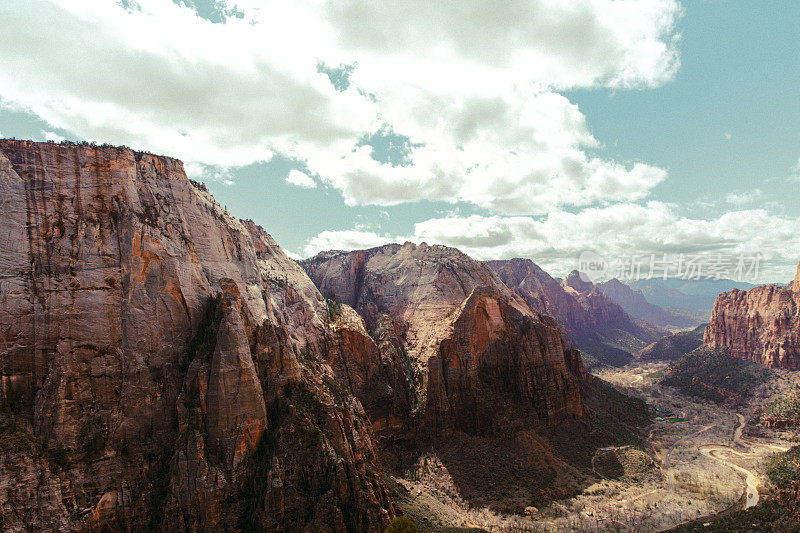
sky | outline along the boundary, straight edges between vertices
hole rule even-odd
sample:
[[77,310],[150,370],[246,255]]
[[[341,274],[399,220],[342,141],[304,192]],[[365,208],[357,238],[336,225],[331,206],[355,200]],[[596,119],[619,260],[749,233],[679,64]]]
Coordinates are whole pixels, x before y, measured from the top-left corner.
[[618,266],[631,258],[700,257],[731,261],[759,257],[759,269],[746,281],[787,282],[794,276],[800,247],[800,2],[713,0],[512,0],[491,3],[484,0],[397,0],[387,4],[364,0],[25,0],[0,0],[0,136],[44,140],[82,140],[123,145],[181,158],[190,177],[201,180],[232,214],[261,223],[293,257],[307,257],[325,249],[354,249],[407,241],[454,246],[478,259],[530,258],[554,275],[563,276],[589,251]]

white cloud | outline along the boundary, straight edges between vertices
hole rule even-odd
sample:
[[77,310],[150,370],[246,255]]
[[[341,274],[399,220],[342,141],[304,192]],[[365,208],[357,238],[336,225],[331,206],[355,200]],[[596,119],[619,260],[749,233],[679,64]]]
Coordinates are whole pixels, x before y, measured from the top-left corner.
[[732,136],[733,135],[729,132],[724,133],[725,140],[731,140]]
[[296,169],[291,169],[288,175],[285,180],[288,183],[295,186],[303,188],[315,188],[317,185],[315,181],[309,176],[305,173]]
[[[556,91],[579,87],[641,88],[658,86],[672,79],[678,67],[676,21],[681,13],[677,0],[516,0],[498,4],[475,0],[403,0],[379,5],[362,0],[336,2],[257,0],[217,1],[223,11],[235,6],[244,15],[215,24],[170,0],[137,0],[138,8],[126,10],[112,0],[32,0],[0,4],[0,96],[9,104],[28,111],[76,137],[128,145],[169,154],[211,168],[237,167],[268,159],[278,152],[306,163],[310,173],[341,191],[347,203],[389,205],[416,200],[461,201],[506,214],[541,214],[556,207],[641,200],[666,176],[664,170],[641,163],[607,160],[593,152],[601,148],[578,108]],[[412,142],[406,167],[377,162],[370,146],[359,146],[359,140],[388,124]],[[356,66],[347,89],[339,92],[317,68],[319,64]]]
[[763,197],[763,192],[759,189],[753,189],[753,190],[740,193],[728,193],[725,197],[725,202],[729,204],[740,205],[751,203]]
[[[619,204],[603,208],[590,208],[576,213],[554,212],[543,218],[491,216],[450,217],[430,219],[416,224],[412,234],[391,237],[366,234],[362,237],[373,246],[383,242],[427,242],[457,247],[478,260],[520,257],[530,258],[555,275],[562,275],[574,268],[581,251],[592,250],[610,258],[639,254],[649,258],[650,254],[760,253],[765,257],[764,279],[783,279],[787,272],[793,272],[800,257],[800,221],[771,215],[761,209],[736,211],[712,219],[694,219],[678,216],[674,205],[659,202],[651,202],[645,205]],[[342,232],[327,232],[311,240],[305,249],[307,256],[328,249],[358,249],[359,232]]]
[[371,231],[345,230],[337,231],[324,231],[316,236],[311,238],[304,249],[305,256],[310,257],[321,251],[332,250],[343,250],[347,251],[354,250],[371,248],[392,242],[396,240],[389,236],[383,236]]
[[50,141],[57,142],[61,142],[65,140],[65,137],[61,136],[54,132],[48,131],[42,131],[43,137],[44,135],[45,140]]

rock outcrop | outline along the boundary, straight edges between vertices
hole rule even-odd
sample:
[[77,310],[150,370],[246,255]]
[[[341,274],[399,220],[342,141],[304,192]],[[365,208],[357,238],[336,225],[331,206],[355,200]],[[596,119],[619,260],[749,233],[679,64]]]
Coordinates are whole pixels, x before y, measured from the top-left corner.
[[360,385],[343,385],[332,361],[357,366],[378,353],[375,343],[357,323],[349,333],[331,326],[326,302],[306,275],[259,226],[232,218],[202,186],[188,180],[179,161],[122,148],[0,140],[2,300],[0,304],[0,371],[4,435],[0,490],[3,530],[235,530],[246,528],[265,530],[373,531],[381,529],[396,512],[377,473],[370,423],[359,401],[349,393]]
[[720,295],[716,301],[704,337],[704,343],[712,347],[726,349],[732,356],[746,359],[772,367],[796,369],[800,368],[800,291],[796,289],[798,282],[798,277],[790,286],[767,285],[759,286],[746,291],[736,289]]
[[[461,497],[475,505],[522,512],[519,502],[544,502],[567,495],[575,486],[558,481],[574,476],[573,456],[563,456],[573,445],[556,446],[554,434],[571,444],[576,435],[583,435],[587,450],[607,445],[607,434],[593,430],[592,414],[586,409],[583,391],[592,378],[586,374],[579,351],[572,349],[554,320],[534,310],[521,296],[508,288],[493,270],[450,247],[405,243],[352,252],[326,252],[301,263],[333,307],[353,308],[364,318],[365,326],[377,341],[384,370],[373,374],[373,385],[359,395],[368,415],[376,420],[374,430],[381,443],[381,456],[399,472],[412,468],[420,454],[433,454],[447,466]],[[400,398],[393,403],[373,401],[379,390],[393,390]],[[365,368],[355,372],[364,377]],[[509,501],[510,492],[519,496]]]
[[417,404],[422,410],[420,424],[447,430],[455,428],[470,433],[487,433],[487,426],[501,419],[502,407],[511,400],[515,414],[524,413],[543,425],[556,424],[567,419],[582,417],[585,412],[580,399],[580,381],[584,373],[579,354],[567,347],[554,321],[536,312],[521,298],[507,287],[491,269],[453,248],[406,243],[347,253],[326,252],[301,263],[326,297],[352,307],[364,317],[367,329],[388,328],[395,332],[395,343],[388,343],[390,349],[405,352],[409,364],[408,389],[416,400],[406,399],[406,405]]
[[644,324],[637,323],[618,305],[605,296],[595,284],[581,278],[576,270],[560,282],[553,278],[529,259],[518,259],[491,261],[486,263],[494,270],[507,286],[513,289],[537,311],[552,316],[565,331],[574,345],[597,362],[590,361],[586,364],[624,364],[632,359],[632,353],[661,337],[662,331]]

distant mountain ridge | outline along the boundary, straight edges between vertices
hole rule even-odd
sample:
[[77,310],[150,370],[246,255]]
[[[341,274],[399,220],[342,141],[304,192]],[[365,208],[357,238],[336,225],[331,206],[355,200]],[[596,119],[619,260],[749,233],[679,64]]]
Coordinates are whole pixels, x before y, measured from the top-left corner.
[[630,315],[660,327],[686,328],[697,325],[697,321],[691,317],[673,312],[650,302],[645,296],[642,291],[625,284],[615,278],[599,285],[598,286],[604,295],[619,305]]
[[514,258],[510,260],[486,261],[508,286],[524,297],[532,307],[540,312],[554,317],[584,354],[584,359],[590,366],[592,358],[603,364],[622,365],[630,361],[633,354],[661,337],[664,332],[646,324],[640,323],[633,319],[618,305],[603,295],[598,286],[582,279],[576,270],[562,280],[552,277],[529,259]]
[[710,314],[717,296],[734,289],[748,290],[757,286],[755,284],[727,279],[702,278],[693,280],[674,278],[653,278],[633,281],[628,285],[634,290],[640,290],[649,303],[664,308],[673,308]]

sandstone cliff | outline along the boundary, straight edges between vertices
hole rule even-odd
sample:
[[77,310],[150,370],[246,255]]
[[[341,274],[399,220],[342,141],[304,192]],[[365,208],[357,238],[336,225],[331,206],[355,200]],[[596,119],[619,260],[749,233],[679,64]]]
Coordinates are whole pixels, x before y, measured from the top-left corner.
[[[496,394],[507,394],[540,423],[552,424],[584,414],[580,398],[580,381],[583,371],[579,355],[567,347],[553,320],[536,312],[522,299],[505,285],[491,269],[452,248],[405,243],[348,253],[325,253],[302,263],[324,295],[354,308],[364,317],[368,329],[391,326],[395,341],[406,354],[410,367],[408,388],[424,411],[424,421],[434,427],[456,427],[474,433],[498,416],[481,416],[498,410],[492,398]],[[406,406],[416,403],[408,398]]]
[[800,294],[798,278],[788,286],[767,285],[756,287],[747,291],[735,289],[719,296],[716,301],[704,337],[704,343],[712,347],[727,349],[732,356],[746,359],[773,367],[800,369]]
[[[625,402],[612,388],[586,374],[580,354],[565,337],[555,320],[543,313],[558,307],[546,299],[530,300],[508,286],[493,269],[450,247],[405,243],[351,252],[325,252],[301,263],[333,307],[353,308],[364,318],[366,328],[378,342],[384,371],[374,373],[372,390],[391,389],[402,396],[390,406],[393,415],[386,417],[386,407],[370,400],[376,393],[359,394],[369,416],[386,421],[374,425],[386,464],[400,472],[416,468],[421,457],[437,457],[450,476],[459,496],[472,505],[519,513],[531,502],[545,503],[568,495],[577,488],[574,482],[591,469],[590,458],[596,449],[616,443],[620,434],[633,438],[630,427],[648,419],[643,402]],[[571,306],[576,321],[591,320],[578,301],[548,276],[566,306]],[[369,381],[363,368],[357,371],[359,383]],[[399,361],[407,371],[396,372]]]
[[3,452],[0,485],[3,530],[234,530],[245,528],[269,530],[376,531],[395,513],[376,470],[369,422],[360,403],[340,383],[330,358],[356,365],[378,351],[361,326],[333,328],[325,301],[308,277],[261,228],[228,215],[203,187],[188,180],[179,161],[120,148],[0,140],[0,259],[3,269],[0,309],[0,380],[2,395]]

